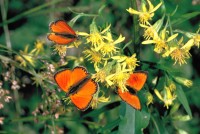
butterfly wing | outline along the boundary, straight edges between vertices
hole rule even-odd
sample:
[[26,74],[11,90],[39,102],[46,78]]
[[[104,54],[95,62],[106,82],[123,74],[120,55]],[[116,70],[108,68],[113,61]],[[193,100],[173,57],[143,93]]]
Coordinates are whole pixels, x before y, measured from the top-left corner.
[[89,106],[93,98],[93,95],[97,92],[98,88],[98,85],[94,80],[90,79],[75,93],[70,95],[71,100],[74,105],[80,110],[85,111]]
[[79,82],[84,79],[89,75],[86,69],[87,68],[85,68],[81,66],[79,66],[75,67],[72,71],[72,75],[71,76],[73,80],[74,85],[75,84]]
[[50,25],[49,26],[51,31],[55,33],[61,33],[73,35],[75,36],[76,34],[72,28],[63,20],[57,20],[57,21],[50,23]]
[[63,20],[57,20],[57,21],[50,23],[49,28],[50,26],[50,30],[53,32],[49,34],[48,33],[47,38],[55,43],[62,45],[63,45],[73,42],[75,39],[76,41],[76,34],[74,30]]
[[137,110],[141,110],[141,106],[140,101],[138,97],[138,96],[135,95],[130,93],[131,92],[126,91],[122,92],[121,89],[118,88],[118,92],[117,90],[119,96],[120,96],[121,99],[131,106]]
[[88,78],[88,73],[86,69],[83,67],[79,66],[77,67],[76,67],[72,70],[64,70],[59,72],[55,74],[54,78],[59,87],[64,91],[68,93],[69,92],[70,92],[71,87],[77,86],[77,84],[86,79],[87,79],[81,87],[70,94],[69,95],[70,98],[73,104],[79,109],[84,111],[85,110],[89,107],[90,104],[94,94],[96,93],[98,89],[98,85],[95,81],[90,78]]
[[132,74],[130,76],[126,83],[126,84],[132,88],[137,91],[141,90],[145,83],[147,79],[147,72],[143,71],[138,71],[136,72],[135,72]]
[[54,33],[51,33],[47,35],[47,38],[51,41],[52,41],[57,44],[62,45],[64,45],[72,42],[76,40],[76,38],[68,38],[64,36]]
[[54,78],[58,86],[64,91],[68,93],[71,86],[72,86],[73,82],[71,78],[72,71],[67,69],[65,70],[64,70],[57,72],[54,76]]
[[70,70],[68,69],[57,72],[54,76],[54,78],[58,86],[64,91],[68,93],[71,87],[73,86],[82,80],[87,77],[88,74],[86,69],[83,67],[78,66],[76,67],[72,70]]

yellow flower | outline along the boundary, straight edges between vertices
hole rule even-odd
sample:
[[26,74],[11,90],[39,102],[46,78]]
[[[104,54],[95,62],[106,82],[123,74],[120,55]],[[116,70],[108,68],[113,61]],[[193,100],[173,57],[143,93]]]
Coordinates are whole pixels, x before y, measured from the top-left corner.
[[192,39],[190,39],[185,45],[181,44],[182,42],[179,44],[184,46],[181,47],[181,49],[187,50],[185,51],[189,51],[194,44],[194,40]]
[[115,53],[119,51],[116,49],[120,49],[113,44],[103,43],[102,44],[100,50],[103,55],[103,56],[108,55],[109,57],[113,55]]
[[163,101],[167,109],[170,108],[168,107],[172,105],[174,100],[176,99],[176,95],[170,91],[169,87],[165,87],[162,93],[162,95],[156,88],[154,91],[158,98],[162,101]]
[[194,84],[193,83],[192,81],[182,77],[175,77],[175,80],[179,83],[183,85],[184,85],[189,88],[190,87]]
[[130,73],[133,71],[130,69],[122,69],[121,65],[118,63],[116,66],[116,71],[115,73],[110,75],[106,77],[106,81],[109,86],[114,86],[112,85],[119,87],[122,91],[123,92],[128,90],[126,87],[126,82],[128,79],[130,75]]
[[200,34],[195,34],[197,35],[193,36],[194,44],[196,46],[199,48],[200,44]]
[[76,40],[72,43],[71,44],[71,45],[76,47],[77,49],[82,43],[82,41],[80,40]]
[[175,51],[174,49],[170,55],[173,60],[175,60],[175,64],[174,62],[175,65],[178,61],[179,65],[181,65],[187,63],[186,60],[187,59],[189,59],[191,55],[190,55],[189,51],[185,50],[186,49],[176,48]]
[[84,51],[82,52],[84,53],[86,58],[90,58],[88,60],[92,62],[93,64],[94,62],[94,66],[96,71],[99,70],[99,64],[101,64],[103,60],[105,60],[101,54],[101,53],[98,52],[93,50],[94,49],[87,49]]
[[142,8],[141,11],[137,11],[131,8],[127,9],[127,10],[130,14],[134,14],[139,15],[139,20],[141,24],[149,24],[149,20],[152,20],[153,15],[154,17],[154,12],[162,5],[161,1],[155,8],[150,1],[151,0],[147,0],[149,7],[149,8],[148,10],[146,6],[143,2],[142,4]]
[[103,34],[109,30],[111,25],[110,25],[103,30],[104,31],[99,32],[99,30],[98,30],[95,22],[93,21],[91,25],[90,26],[90,34],[83,32],[77,32],[78,35],[82,36],[86,36],[87,43],[91,43],[93,47],[94,46],[96,48],[100,45],[101,45],[103,41],[105,36]]
[[99,82],[100,80],[101,83],[105,82],[105,80],[107,76],[106,71],[103,69],[99,70],[95,75],[94,73],[93,77],[95,80],[95,81]]
[[61,56],[62,56],[66,55],[67,49],[67,48],[71,48],[72,47],[67,47],[67,45],[54,45],[54,51],[55,51]]
[[42,51],[44,51],[44,42],[43,42],[39,40],[38,39],[35,43],[36,55],[37,55]]
[[[173,51],[176,55],[176,50],[177,52],[180,48],[181,50],[179,51],[189,52],[189,51],[193,44],[193,39],[189,40],[185,45],[182,43],[183,39],[183,37],[177,42],[175,41],[171,43],[169,49],[165,51],[163,55],[161,56],[163,57],[167,57],[171,54],[172,54]],[[177,54],[179,54],[178,52]]]
[[122,37],[122,35],[119,36],[117,40],[114,41],[112,38],[112,36],[110,32],[108,32],[105,37],[105,38],[107,41],[102,42],[102,44],[95,50],[99,51],[99,49],[104,56],[107,55],[110,57],[115,53],[119,51],[118,50],[119,48],[115,46],[117,44],[122,42],[123,40],[124,42],[125,37]]
[[157,34],[157,33],[154,27],[150,25],[150,26],[145,25],[141,24],[139,25],[144,28],[145,28],[144,35],[143,35],[146,40],[148,40],[155,37],[153,36]]
[[91,103],[91,107],[94,109],[97,108],[98,103],[102,102],[105,103],[110,101],[110,97],[107,97],[107,99],[104,95],[104,91],[100,97],[99,96],[99,92],[100,94],[99,90],[98,92],[94,94],[93,99]]
[[147,99],[147,101],[146,105],[148,106],[149,104],[153,104],[153,95],[149,92],[148,91],[145,95]]
[[176,86],[173,82],[171,84],[170,82],[169,88],[171,92],[172,90],[172,92],[176,90]]
[[169,32],[165,30],[167,29],[163,29],[160,34],[160,36],[159,36],[156,34],[154,34],[154,36],[153,40],[147,40],[142,42],[142,44],[149,44],[154,43],[155,45],[154,51],[158,53],[162,53],[165,49],[165,51],[169,49],[169,47],[167,43],[174,39],[179,35],[177,34],[175,34],[167,38],[166,37],[166,33],[167,33]]
[[[140,66],[136,63],[139,62],[136,57],[136,54],[134,54],[130,57],[127,57],[124,63],[124,66],[126,66],[130,69],[134,70],[136,67],[136,66]],[[122,62],[122,64],[123,64],[123,63]]]
[[22,66],[26,67],[27,65],[27,63],[33,65],[31,66],[35,66],[35,60],[33,59],[35,51],[37,50],[35,49],[34,49],[30,52],[28,52],[28,50],[29,46],[27,44],[24,50],[25,51],[20,51],[20,55],[16,55],[15,58],[15,60],[20,62],[20,66]]
[[106,82],[106,78],[111,72],[112,71],[114,62],[109,62],[105,64],[104,63],[104,67],[98,70],[95,71],[98,72],[91,77],[95,79],[95,81],[99,82],[100,81],[102,83]]
[[127,66],[127,68],[132,70],[133,71],[136,67],[137,66],[138,66],[137,62],[139,62],[136,57],[136,56],[135,52],[131,57],[125,56],[114,56],[110,58],[117,60],[117,62],[121,63],[123,69],[125,69]]

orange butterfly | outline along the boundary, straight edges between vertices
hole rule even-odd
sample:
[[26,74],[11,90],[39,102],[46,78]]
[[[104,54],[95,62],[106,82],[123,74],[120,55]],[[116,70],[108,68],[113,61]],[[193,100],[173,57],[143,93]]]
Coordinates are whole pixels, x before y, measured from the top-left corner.
[[78,109],[83,111],[87,109],[89,106],[93,98],[93,95],[97,92],[98,88],[98,84],[89,76],[89,74],[85,68],[80,66],[78,66],[71,70],[67,69],[60,71],[55,74],[54,78],[58,86],[65,92],[66,92],[66,95],[69,96],[72,102]]
[[60,45],[64,45],[72,42],[76,40],[77,38],[77,36],[73,29],[63,20],[57,20],[57,21],[50,23],[49,27],[52,32],[53,33],[48,34],[47,37],[47,38],[55,43],[59,44]]
[[126,82],[127,89],[130,91],[126,91],[122,92],[122,91],[119,87],[117,91],[117,92],[121,99],[137,110],[141,110],[141,106],[140,101],[138,97],[139,96],[136,96],[135,92],[140,91],[144,85],[147,79],[147,72],[143,71],[137,71],[130,75],[129,79]]

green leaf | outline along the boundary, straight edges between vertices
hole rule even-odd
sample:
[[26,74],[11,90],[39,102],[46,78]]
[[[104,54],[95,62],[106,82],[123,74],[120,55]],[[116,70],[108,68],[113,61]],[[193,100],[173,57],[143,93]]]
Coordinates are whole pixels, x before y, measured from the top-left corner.
[[163,122],[160,118],[160,117],[157,116],[159,115],[154,115],[156,116],[151,116],[151,120],[153,124],[153,126],[149,129],[151,129],[150,132],[154,132],[154,134],[167,134],[168,133]]
[[188,20],[200,14],[200,12],[191,12],[193,13],[188,13],[183,15],[178,18],[173,20],[171,23],[173,25],[178,25],[183,22]]
[[130,134],[128,133],[133,134],[140,134],[140,133],[142,134],[142,130],[148,126],[150,118],[150,114],[146,111],[147,110],[143,108],[142,111],[138,111],[134,109],[129,105],[124,102],[122,102],[120,110],[120,115],[122,118],[122,119],[119,126],[119,134],[123,134],[125,133]]
[[117,102],[113,102],[106,105],[98,109],[96,109],[82,116],[82,118],[89,117],[96,117],[102,113],[105,113],[103,112],[111,110],[119,106],[119,101],[115,101]]
[[189,106],[188,101],[184,92],[181,86],[180,85],[176,85],[177,89],[176,91],[175,89],[175,91],[177,95],[178,99],[181,103],[185,109],[187,113],[190,117],[191,119],[192,117],[192,115],[191,110]]
[[123,46],[122,50],[123,50],[127,47],[132,43],[132,40],[130,41]]
[[[135,132],[135,109],[134,109],[130,106],[124,102],[122,102],[121,105],[120,114],[122,117],[122,119],[119,125],[119,134],[134,134]],[[125,114],[124,116],[122,115]]]
[[191,120],[190,116],[188,115],[177,115],[173,117],[172,120],[179,121],[187,121]]
[[150,119],[150,113],[146,112],[148,111],[143,110],[141,111],[136,111],[135,116],[135,121],[136,119],[135,125],[136,129],[135,127],[136,131],[134,132],[137,134],[143,133],[142,130],[148,126]]
[[118,118],[117,119],[111,122],[107,123],[108,124],[103,127],[99,129],[97,133],[107,132],[111,132],[109,131],[111,130],[115,127],[118,126],[121,120],[122,119]]

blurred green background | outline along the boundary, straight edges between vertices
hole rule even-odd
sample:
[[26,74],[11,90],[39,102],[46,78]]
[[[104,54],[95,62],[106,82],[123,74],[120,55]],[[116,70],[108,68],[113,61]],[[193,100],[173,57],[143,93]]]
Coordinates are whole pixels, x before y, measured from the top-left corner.
[[[75,13],[98,14],[99,9],[103,6],[105,6],[100,15],[96,20],[97,25],[104,26],[107,24],[112,24],[111,28],[117,35],[121,34],[126,37],[125,43],[129,42],[133,37],[133,21],[131,15],[126,11],[131,5],[131,1],[127,0],[120,1],[114,0],[33,0],[1,0],[1,4],[3,3],[7,11],[6,13],[10,38],[12,45],[12,49],[18,52],[24,49],[27,44],[29,44],[29,50],[33,49],[36,40],[43,40],[47,52],[46,56],[53,54],[51,48],[52,43],[46,39],[46,36],[49,31],[49,23],[58,19],[63,19],[68,22],[77,15]],[[39,115],[39,117],[35,118],[32,113],[40,103],[44,102],[46,98],[42,97],[46,89],[42,89],[33,84],[32,75],[17,68],[16,75],[21,80],[27,80],[26,86],[19,89],[18,96],[21,111],[20,115],[17,111],[17,105],[14,99],[2,109],[0,109],[0,117],[5,117],[4,122],[0,127],[0,133],[28,133],[32,134],[37,133],[53,133],[53,128],[56,129],[56,133],[78,133],[83,134],[92,133],[116,133],[119,128],[118,125],[120,121],[119,113],[120,109],[119,107],[120,103],[114,96],[111,103],[105,105],[98,110],[91,110],[80,113],[76,111],[74,114],[66,113],[66,116],[62,116],[53,123],[51,116],[45,116]],[[193,81],[194,85],[190,88],[183,87],[191,109],[193,117],[191,120],[182,121],[177,121],[171,118],[165,118],[168,113],[162,105],[153,104],[154,108],[157,107],[156,112],[153,113],[154,120],[151,119],[151,123],[144,131],[144,133],[175,133],[186,134],[183,132],[187,132],[190,134],[195,134],[200,133],[200,97],[200,49],[196,47],[190,50],[192,57],[187,64],[181,67],[181,75]],[[171,18],[172,28],[195,33],[198,29],[200,25],[200,4],[199,0],[164,0],[166,8],[166,14],[170,14],[176,10],[175,14]],[[89,32],[89,26],[92,20],[92,17],[85,17],[83,16],[78,19],[73,26],[73,30]],[[141,46],[141,60],[154,61],[150,46]],[[3,28],[2,15],[1,13],[0,22],[0,44],[6,46],[5,33]],[[156,13],[152,22],[154,22],[163,16],[163,10],[161,7]],[[180,108],[176,115],[182,114],[186,114],[183,107]],[[159,131],[151,131],[156,126],[154,122],[157,122]],[[156,0],[151,0],[156,6],[160,1]],[[1,67],[0,73],[3,74],[6,70]],[[9,89],[10,84],[4,84],[5,88]],[[38,66],[36,72],[41,71]],[[3,55],[8,55],[4,52],[0,52]],[[15,97],[16,93],[10,93]],[[137,0],[138,6],[141,1]],[[149,71],[150,74],[155,72],[153,71]],[[1,81],[3,81],[3,76],[1,76]],[[165,122],[163,125],[159,122]],[[23,126],[23,128],[19,128],[19,126]],[[141,36],[141,41],[143,40]]]

